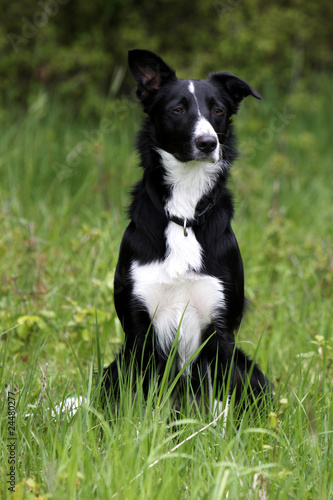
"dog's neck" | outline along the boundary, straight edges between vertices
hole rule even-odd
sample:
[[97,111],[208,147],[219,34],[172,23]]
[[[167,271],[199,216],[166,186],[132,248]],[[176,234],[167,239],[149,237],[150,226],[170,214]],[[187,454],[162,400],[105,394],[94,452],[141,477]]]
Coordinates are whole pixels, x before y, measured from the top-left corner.
[[221,177],[221,173],[224,169],[222,160],[218,162],[193,161],[185,163],[178,160],[172,155],[162,150],[157,150],[161,158],[164,173],[164,181],[170,193],[166,200],[162,200],[156,191],[154,185],[151,181],[149,175],[145,175],[145,183],[148,194],[152,202],[159,212],[164,214],[166,218],[184,227],[184,235],[187,235],[186,228],[203,224],[214,210],[215,205],[220,189],[224,183]]
[[212,190],[221,171],[222,162],[197,161],[185,162],[181,162],[172,155],[160,149],[159,153],[161,157],[163,168],[165,173],[164,178],[165,185],[170,189],[170,196],[166,203],[165,208],[166,212],[171,216],[185,218],[189,220],[195,217],[196,208],[200,200],[208,193]]

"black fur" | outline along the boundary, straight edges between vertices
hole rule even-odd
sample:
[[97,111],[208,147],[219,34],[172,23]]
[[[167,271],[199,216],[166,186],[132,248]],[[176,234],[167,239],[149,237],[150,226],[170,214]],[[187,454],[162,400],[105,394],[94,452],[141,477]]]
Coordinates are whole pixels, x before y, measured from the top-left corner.
[[[167,151],[182,162],[200,159],[209,155],[209,148],[200,145],[202,150],[193,151],[191,123],[194,111],[186,97],[188,80],[179,80],[172,69],[160,58],[149,51],[134,50],[129,52],[129,67],[138,85],[137,93],[147,116],[138,137],[137,146],[140,156],[143,177],[134,188],[129,213],[130,222],[124,234],[115,275],[114,288],[115,307],[125,333],[125,344],[118,357],[105,371],[104,386],[107,393],[116,395],[118,388],[118,368],[121,364],[127,370],[134,355],[135,367],[143,378],[144,368],[151,365],[161,376],[167,360],[157,347],[151,318],[146,310],[133,295],[133,284],[130,268],[133,259],[142,265],[164,260],[166,252],[165,230],[170,220],[162,208],[170,196],[170,189],[164,181],[164,168],[157,148]],[[214,208],[203,224],[193,226],[194,233],[203,250],[201,273],[220,279],[225,284],[226,306],[216,313],[222,320],[208,325],[201,335],[202,342],[211,337],[192,366],[191,373],[193,389],[197,391],[209,365],[219,388],[224,387],[230,375],[230,388],[236,392],[236,402],[240,399],[245,386],[250,397],[258,398],[269,392],[269,382],[260,370],[235,344],[234,334],[240,324],[245,307],[243,265],[237,242],[231,227],[233,212],[232,197],[226,186],[229,166],[237,156],[231,118],[237,111],[241,100],[248,95],[261,99],[260,95],[247,83],[227,72],[211,74],[207,79],[196,82],[197,99],[202,105],[204,116],[213,126],[223,150],[223,162],[213,191],[198,202],[198,209],[212,199]],[[146,391],[151,377],[146,376]]]

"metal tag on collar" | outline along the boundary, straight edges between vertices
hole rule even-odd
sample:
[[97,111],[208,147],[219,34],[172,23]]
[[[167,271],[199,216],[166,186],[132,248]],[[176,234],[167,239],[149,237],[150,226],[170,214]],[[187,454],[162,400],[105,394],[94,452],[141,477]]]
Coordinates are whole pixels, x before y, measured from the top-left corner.
[[187,237],[188,235],[188,234],[186,226],[187,221],[185,217],[184,220],[184,224],[183,228],[184,232],[184,236]]

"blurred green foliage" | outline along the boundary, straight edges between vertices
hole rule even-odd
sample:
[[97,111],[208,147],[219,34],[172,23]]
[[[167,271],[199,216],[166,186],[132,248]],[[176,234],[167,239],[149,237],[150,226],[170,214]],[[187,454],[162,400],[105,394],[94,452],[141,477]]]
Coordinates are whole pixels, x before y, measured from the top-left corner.
[[114,0],[107,2],[103,0],[12,0],[0,4],[0,90],[3,104],[8,106],[15,102],[25,107],[40,91],[54,94],[82,112],[82,106],[88,112],[100,110],[106,95],[129,94],[133,93],[133,84],[126,71],[127,50],[131,48],[146,48],[160,53],[170,64],[179,69],[179,76],[204,77],[209,71],[227,69],[248,80],[260,89],[271,86],[288,93],[305,86],[313,89],[319,73],[333,71],[333,4],[325,0],[285,0],[277,3],[260,0],[196,0],[180,2],[176,0],[158,0],[154,1]]

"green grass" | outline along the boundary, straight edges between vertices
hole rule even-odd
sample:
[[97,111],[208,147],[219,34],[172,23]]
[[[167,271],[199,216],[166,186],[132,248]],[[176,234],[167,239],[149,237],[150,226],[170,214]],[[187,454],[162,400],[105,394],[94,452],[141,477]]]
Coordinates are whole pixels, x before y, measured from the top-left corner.
[[[117,416],[106,417],[98,403],[98,381],[92,372],[111,361],[123,338],[113,305],[113,276],[121,237],[126,224],[125,210],[130,187],[140,174],[133,145],[141,114],[133,102],[107,103],[100,123],[87,123],[41,95],[33,103],[26,116],[12,116],[9,110],[2,110],[0,141],[0,267],[1,417],[0,452],[1,498],[162,499],[168,498],[215,499],[333,499],[333,410],[332,291],[333,271],[332,227],[332,92],[329,83],[322,82],[320,94],[310,97],[304,94],[277,99],[272,93],[262,103],[247,100],[236,120],[241,156],[233,167],[230,186],[235,195],[236,216],[233,224],[244,260],[247,295],[252,302],[238,335],[238,343],[253,356],[278,387],[275,406],[268,409],[268,419],[247,411],[240,419],[230,410],[224,438],[222,418],[212,426],[213,416],[201,406],[190,413],[187,408],[172,422],[167,383],[162,393],[151,391],[145,404],[140,389],[134,402],[125,381]],[[8,390],[15,393],[16,491],[11,496],[7,490],[8,458]],[[55,414],[55,406],[77,394],[87,398],[74,417]]]

